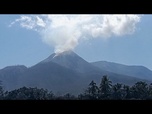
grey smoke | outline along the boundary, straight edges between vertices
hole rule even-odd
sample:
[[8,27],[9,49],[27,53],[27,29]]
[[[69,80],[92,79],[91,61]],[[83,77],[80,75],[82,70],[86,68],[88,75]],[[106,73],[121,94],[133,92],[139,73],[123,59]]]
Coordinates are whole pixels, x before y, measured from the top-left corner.
[[137,15],[25,15],[21,16],[10,24],[10,27],[15,24],[19,24],[22,28],[24,28],[38,32],[41,36],[42,40],[49,45],[50,45],[54,46],[56,54],[57,53],[58,53],[69,50],[73,50],[79,43],[80,38],[81,39],[102,38],[109,38],[112,36],[121,36],[129,34],[133,34],[136,29],[136,24],[141,21],[140,20],[141,16]]

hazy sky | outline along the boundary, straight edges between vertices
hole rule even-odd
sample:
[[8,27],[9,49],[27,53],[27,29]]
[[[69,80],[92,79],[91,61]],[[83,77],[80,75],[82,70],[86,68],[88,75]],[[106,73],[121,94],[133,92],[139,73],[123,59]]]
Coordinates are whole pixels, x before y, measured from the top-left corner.
[[151,53],[152,45],[152,15],[128,15],[130,16],[122,15],[52,15],[15,15],[0,15],[0,69],[12,65],[22,65],[31,66],[37,63],[46,58],[51,54],[55,52],[58,53],[67,50],[72,49],[79,55],[86,60],[90,62],[102,60],[120,63],[128,65],[142,65],[152,69],[152,51]]

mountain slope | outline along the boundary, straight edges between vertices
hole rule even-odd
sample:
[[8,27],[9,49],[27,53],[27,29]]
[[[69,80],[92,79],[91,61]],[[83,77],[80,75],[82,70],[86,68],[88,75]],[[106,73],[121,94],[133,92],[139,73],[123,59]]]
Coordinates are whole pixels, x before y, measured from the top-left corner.
[[152,71],[147,68],[143,66],[130,66],[116,63],[103,61],[99,61],[97,62],[92,62],[91,64],[103,70],[109,71],[112,72],[119,74],[128,75],[134,77],[143,79],[152,80]]
[[86,61],[82,58],[72,51],[67,51],[59,54],[55,54],[55,53],[51,55],[46,59],[40,62],[39,64],[42,63],[46,63],[50,61],[58,64],[59,65],[60,65],[75,71],[81,73],[83,77],[86,77],[86,81],[87,80],[91,81],[91,79],[96,80],[96,82],[100,82],[99,81],[102,77],[104,75],[108,75],[110,78],[114,83],[117,82],[128,84],[133,84],[131,83],[138,81],[136,80],[140,80],[141,79],[131,77],[128,75],[121,74],[109,71],[104,70],[106,69],[101,69],[93,65]]
[[17,88],[18,82],[19,82],[18,78],[27,70],[27,67],[23,65],[20,65],[16,66],[9,66],[4,68],[0,70],[0,79],[2,82],[3,87],[4,85],[4,89],[9,90],[11,90]]
[[53,53],[52,55],[51,55],[46,59],[40,62],[41,63],[45,63],[50,62],[50,61],[58,64],[67,68],[72,69],[78,72],[83,73],[90,73],[94,71],[97,71],[97,69],[100,70],[97,68],[95,67],[86,61],[82,58],[72,51],[65,51],[65,52],[58,54]]
[[121,83],[129,85],[131,85],[138,81],[142,80],[141,79],[132,77],[126,75],[118,74],[104,70],[98,68],[92,65],[83,59],[73,52],[71,51],[67,51],[69,52],[64,52],[57,55],[55,53],[51,55],[46,59],[42,61],[34,66],[28,69],[21,80],[21,84],[28,84],[28,86],[36,86],[43,87],[56,92],[61,91],[65,93],[65,91],[75,93],[75,94],[78,93],[88,86],[89,83],[93,80],[99,84],[103,75],[108,75],[110,79],[114,83]]
[[65,67],[64,67],[52,62],[46,62],[48,63],[44,63],[38,64],[30,68],[21,76],[19,80],[20,80],[19,86],[21,87],[22,86],[35,87],[44,88],[52,91],[56,93],[58,92],[63,93],[71,92],[75,94],[79,94],[77,93],[83,88],[79,87],[79,81],[81,84],[81,74],[78,73],[72,70]]

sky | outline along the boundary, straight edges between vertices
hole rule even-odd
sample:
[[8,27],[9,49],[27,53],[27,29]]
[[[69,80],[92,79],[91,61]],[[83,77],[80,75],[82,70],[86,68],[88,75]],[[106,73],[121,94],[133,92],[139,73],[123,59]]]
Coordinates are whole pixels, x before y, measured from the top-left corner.
[[53,53],[60,53],[67,50],[72,50],[84,59],[89,62],[102,61],[106,61],[119,63],[129,65],[141,65],[146,67],[152,70],[152,51],[151,53],[152,45],[152,15],[133,15],[131,16],[121,15],[69,15],[19,15],[12,14],[2,15],[1,13],[0,18],[0,69],[1,69],[7,66],[18,65],[24,65],[30,67],[36,64],[46,58]]

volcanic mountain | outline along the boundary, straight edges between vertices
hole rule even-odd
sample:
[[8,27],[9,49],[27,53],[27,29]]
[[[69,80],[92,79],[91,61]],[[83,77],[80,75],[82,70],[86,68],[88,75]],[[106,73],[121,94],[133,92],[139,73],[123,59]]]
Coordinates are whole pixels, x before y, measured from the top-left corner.
[[[2,80],[4,86],[7,86],[8,90],[13,89],[19,88],[25,86],[29,87],[33,87],[44,88],[52,91],[57,94],[60,94],[71,93],[76,95],[84,91],[84,90],[93,79],[97,84],[99,84],[103,75],[108,75],[108,76],[113,83],[120,83],[124,84],[131,85],[138,81],[144,81],[148,82],[147,80],[141,79],[139,78],[126,75],[112,72],[105,69],[99,68],[98,66],[94,66],[93,64],[86,61],[82,58],[72,51],[66,51],[58,54],[54,53],[47,58],[45,59],[33,66],[28,68],[23,68],[23,65],[22,68],[24,70],[19,69],[14,72],[18,75],[14,76],[11,70],[9,74],[8,71],[4,69],[6,68],[0,70],[0,80]],[[12,79],[13,77],[14,81],[10,88],[9,86],[11,85],[7,85],[13,81],[8,79]],[[16,69],[16,66],[12,67],[14,68],[15,67]],[[6,75],[4,77],[3,73],[4,74]],[[7,78],[7,82],[6,84],[6,80]]]
[[57,54],[54,53],[51,55],[46,59],[40,62],[40,64],[45,63],[52,62],[57,63],[57,64],[62,66],[76,71],[80,73],[91,73],[93,71],[97,71],[100,69],[96,67],[95,67],[86,61],[82,58],[72,51],[67,51]]

